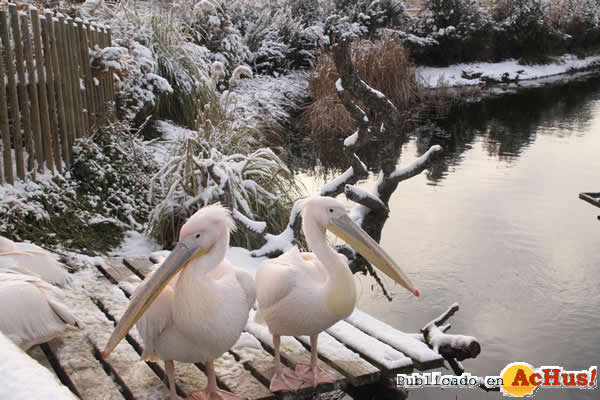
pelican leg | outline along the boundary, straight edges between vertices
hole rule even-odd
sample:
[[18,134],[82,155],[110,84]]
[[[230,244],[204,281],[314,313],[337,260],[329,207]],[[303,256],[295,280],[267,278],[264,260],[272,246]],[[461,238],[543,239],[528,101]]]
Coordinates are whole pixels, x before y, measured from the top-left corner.
[[275,371],[270,384],[270,388],[271,392],[282,391],[297,391],[303,383],[303,379],[294,372],[287,368],[281,366],[280,357],[280,335],[273,335],[273,340],[275,359]]
[[174,378],[174,361],[172,360],[165,360],[164,362],[167,375],[168,379],[170,395],[170,400],[180,400],[176,393],[175,383]]
[[318,339],[318,335],[310,336],[311,342],[311,363],[298,363],[296,367],[296,373],[306,382],[310,384],[314,387],[321,383],[336,383],[335,379],[317,365],[318,357],[317,345]]
[[186,400],[248,400],[247,398],[238,396],[232,393],[228,392],[218,389],[216,382],[216,376],[213,361],[209,361],[205,363],[207,378],[208,381],[206,389],[192,392],[190,394]]

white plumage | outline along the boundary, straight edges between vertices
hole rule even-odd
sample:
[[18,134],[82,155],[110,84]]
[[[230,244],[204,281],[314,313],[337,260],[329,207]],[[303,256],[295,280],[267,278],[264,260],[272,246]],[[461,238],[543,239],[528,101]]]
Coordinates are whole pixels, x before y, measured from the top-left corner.
[[24,268],[40,277],[47,282],[62,286],[67,284],[71,281],[71,277],[58,260],[57,256],[38,246],[33,244],[15,242],[0,235],[0,264],[6,268],[18,267],[22,269]]
[[[352,313],[356,302],[356,290],[353,276],[348,267],[348,261],[344,256],[339,254],[328,244],[325,230],[329,230],[350,244],[372,263],[376,265],[384,272],[418,296],[418,292],[404,274],[376,242],[350,219],[341,203],[330,197],[312,197],[304,201],[302,212],[304,235],[312,253],[300,253],[296,247],[276,259],[264,261],[257,272],[256,279],[257,298],[259,306],[259,317],[265,320],[273,336],[275,355],[275,373],[271,383],[271,390],[296,390],[303,381],[316,385],[322,382],[332,382],[332,378],[317,367],[317,335]],[[281,367],[279,359],[279,344],[281,335],[297,336],[306,335],[311,336],[311,364],[299,363],[295,372]]]
[[4,268],[0,263],[0,330],[17,345],[25,350],[37,344],[47,342],[61,333],[69,326],[76,326],[76,320],[69,310],[55,298],[61,294],[61,290],[28,273],[25,269],[21,270],[17,267]]
[[255,301],[254,281],[249,273],[232,265],[225,257],[229,244],[230,232],[235,226],[229,211],[219,204],[203,208],[194,214],[181,228],[179,242],[169,256],[137,289],[108,343],[103,356],[108,355],[136,321],[138,330],[144,342],[143,358],[155,361],[164,360],[170,388],[171,400],[177,399],[174,382],[174,360],[185,362],[204,362],[208,379],[207,389],[194,393],[193,399],[232,399],[237,397],[217,389],[213,361],[233,346],[246,325],[250,309]]

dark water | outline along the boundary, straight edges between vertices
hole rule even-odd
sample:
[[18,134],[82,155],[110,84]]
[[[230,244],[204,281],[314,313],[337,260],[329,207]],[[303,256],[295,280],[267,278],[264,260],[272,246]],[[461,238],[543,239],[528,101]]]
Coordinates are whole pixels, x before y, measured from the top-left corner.
[[[446,149],[445,159],[428,175],[424,174],[400,184],[390,203],[391,217],[384,227],[382,244],[406,270],[423,295],[418,299],[388,282],[387,286],[394,294],[394,302],[387,302],[380,292],[372,289],[371,278],[358,278],[361,287],[360,308],[404,331],[417,331],[454,302],[460,302],[460,310],[452,319],[452,332],[476,336],[483,347],[478,359],[464,361],[465,368],[475,376],[496,375],[511,361],[524,361],[534,365],[559,365],[568,370],[585,369],[600,362],[600,232],[599,209],[578,199],[578,192],[600,190],[600,79],[548,89],[542,89],[466,107],[439,124],[450,135],[444,139],[414,138],[403,146],[400,165],[405,165],[424,152],[433,141],[440,142]],[[467,390],[426,388],[411,391],[410,399],[503,399],[500,393],[486,393],[479,389]],[[600,399],[600,391],[541,389],[534,397],[542,399]],[[305,176],[308,189],[316,190],[322,183],[322,179]],[[375,177],[359,186],[372,189]]]

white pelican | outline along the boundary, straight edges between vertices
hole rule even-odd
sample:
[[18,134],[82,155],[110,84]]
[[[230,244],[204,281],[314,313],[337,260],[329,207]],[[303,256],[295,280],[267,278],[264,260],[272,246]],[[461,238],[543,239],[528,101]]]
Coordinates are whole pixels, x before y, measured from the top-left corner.
[[14,242],[7,238],[0,236],[0,262],[3,266],[8,267],[12,265],[27,269],[49,283],[63,286],[71,281],[71,277],[59,262],[57,256],[38,246],[33,244]]
[[[317,366],[317,342],[318,334],[350,315],[355,306],[356,298],[354,278],[348,267],[346,258],[335,251],[328,243],[326,236],[327,229],[352,246],[370,262],[397,282],[419,297],[418,292],[404,273],[372,238],[351,220],[341,203],[330,197],[313,197],[305,200],[302,208],[303,229],[307,242],[313,253],[302,253],[295,248],[272,260],[268,260],[262,263],[256,275],[256,287],[260,318],[265,320],[272,334],[275,354],[275,373],[271,382],[271,391],[296,390],[303,382],[308,382],[315,386],[323,382],[333,382],[332,378]],[[308,335],[311,339],[311,364],[298,364],[295,372],[280,366],[279,346],[281,335],[297,336]]]
[[25,269],[21,269],[12,265],[7,268],[0,262],[0,330],[17,345],[25,350],[37,344],[49,341],[64,331],[69,325],[76,326],[76,320],[67,308],[52,297],[60,294],[60,289],[45,282]]
[[181,227],[178,244],[155,272],[147,277],[134,294],[127,309],[115,329],[106,346],[103,357],[108,355],[136,322],[145,347],[143,357],[147,359],[164,359],[170,387],[171,400],[177,399],[174,382],[174,360],[185,362],[204,362],[209,383],[206,389],[192,393],[193,399],[216,400],[240,399],[234,395],[217,389],[213,361],[235,344],[247,322],[249,311],[255,300],[254,280],[249,273],[232,265],[225,257],[229,244],[230,232],[235,226],[229,211],[220,204],[201,208]]

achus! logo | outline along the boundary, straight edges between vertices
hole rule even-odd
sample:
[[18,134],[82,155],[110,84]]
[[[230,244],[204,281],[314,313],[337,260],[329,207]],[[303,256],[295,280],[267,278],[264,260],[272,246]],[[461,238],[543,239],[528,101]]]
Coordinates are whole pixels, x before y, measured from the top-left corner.
[[564,388],[595,389],[597,386],[597,366],[593,366],[586,370],[572,371],[565,371],[562,367],[554,366],[543,366],[536,369],[530,364],[523,362],[514,362],[509,364],[501,371],[500,376],[502,379],[501,391],[505,396],[514,397],[527,397],[532,396],[541,388]]

